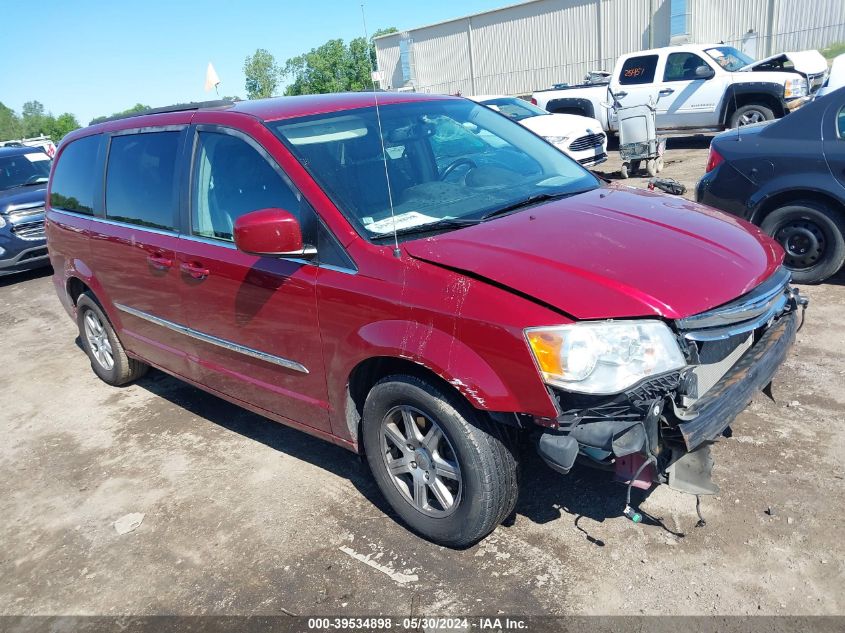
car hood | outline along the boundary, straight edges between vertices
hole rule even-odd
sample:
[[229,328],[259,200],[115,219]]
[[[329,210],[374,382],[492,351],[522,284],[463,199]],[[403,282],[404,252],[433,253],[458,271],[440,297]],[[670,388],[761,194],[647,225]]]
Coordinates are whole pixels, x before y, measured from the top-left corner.
[[434,237],[406,242],[404,247],[412,257],[469,274],[529,296],[577,319],[598,319],[649,316],[659,316],[674,319],[690,316],[731,301],[758,285],[779,267],[784,254],[775,242],[749,223],[681,198],[626,187],[608,186]]
[[807,50],[805,51],[779,53],[763,59],[754,62],[740,69],[742,71],[752,71],[756,68],[786,61],[791,62],[795,71],[807,75],[814,75],[826,72],[828,68],[826,59],[818,50]]
[[531,117],[518,121],[524,126],[542,137],[557,136],[567,136],[575,134],[603,133],[600,122],[592,118],[567,114],[550,114]]
[[22,208],[43,205],[46,199],[46,184],[40,186],[22,187],[6,190],[0,190],[0,213],[5,214],[16,208]]

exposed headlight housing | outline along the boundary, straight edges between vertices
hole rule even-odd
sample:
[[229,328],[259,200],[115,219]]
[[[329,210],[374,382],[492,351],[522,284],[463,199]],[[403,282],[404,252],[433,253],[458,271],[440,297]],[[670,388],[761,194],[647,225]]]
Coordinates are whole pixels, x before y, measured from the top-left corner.
[[687,363],[670,328],[664,322],[653,320],[633,320],[627,321],[583,322],[568,325],[532,328],[525,329],[526,339],[545,383],[570,391],[593,394],[614,394],[632,386],[644,378],[683,368]]
[[806,79],[802,77],[795,77],[786,80],[784,86],[784,98],[788,99],[793,98],[804,97],[808,95],[808,84]]

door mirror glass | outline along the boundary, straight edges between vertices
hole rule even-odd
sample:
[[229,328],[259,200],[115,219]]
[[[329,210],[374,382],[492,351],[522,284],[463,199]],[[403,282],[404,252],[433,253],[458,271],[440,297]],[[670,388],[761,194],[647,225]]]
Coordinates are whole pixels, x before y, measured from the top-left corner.
[[709,66],[705,65],[701,65],[695,68],[695,77],[699,79],[708,79],[714,77],[715,73]]
[[235,245],[240,250],[250,254],[283,257],[309,257],[316,254],[316,249],[303,244],[302,231],[299,223],[292,213],[278,208],[266,208],[243,214],[235,220],[233,232]]

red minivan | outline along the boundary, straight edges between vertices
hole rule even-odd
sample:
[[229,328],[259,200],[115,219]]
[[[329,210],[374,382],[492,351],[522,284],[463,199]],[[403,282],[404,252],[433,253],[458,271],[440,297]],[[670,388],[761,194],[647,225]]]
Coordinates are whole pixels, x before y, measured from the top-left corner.
[[96,375],[115,386],[139,378],[150,365],[269,418],[363,453],[384,496],[409,527],[432,541],[459,548],[479,541],[514,511],[518,493],[519,446],[531,442],[548,465],[564,474],[578,461],[614,471],[621,482],[644,488],[661,483],[695,494],[714,493],[709,449],[758,390],[768,384],[793,343],[803,299],[790,285],[779,245],[750,224],[683,199],[605,183],[524,127],[481,105],[461,98],[397,93],[362,93],[293,97],[227,104],[198,104],[109,121],[68,134],[58,151],[49,183],[47,233],[56,291],[74,320]]

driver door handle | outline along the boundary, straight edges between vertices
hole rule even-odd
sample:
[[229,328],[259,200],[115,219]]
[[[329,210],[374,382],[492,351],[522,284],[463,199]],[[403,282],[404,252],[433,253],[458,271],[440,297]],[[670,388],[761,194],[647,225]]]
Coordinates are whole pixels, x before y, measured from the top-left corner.
[[202,280],[209,276],[210,272],[208,268],[203,267],[202,265],[195,262],[184,262],[180,264],[180,270],[184,273],[195,279]]
[[670,88],[665,88],[660,90],[658,94],[663,95],[668,95],[674,93],[674,89]]
[[150,266],[158,270],[166,270],[171,268],[173,262],[171,258],[167,257],[160,253],[147,256],[147,260]]
[[616,93],[615,94],[614,96],[621,99],[622,98],[626,97],[628,93],[624,91],[620,91]]

